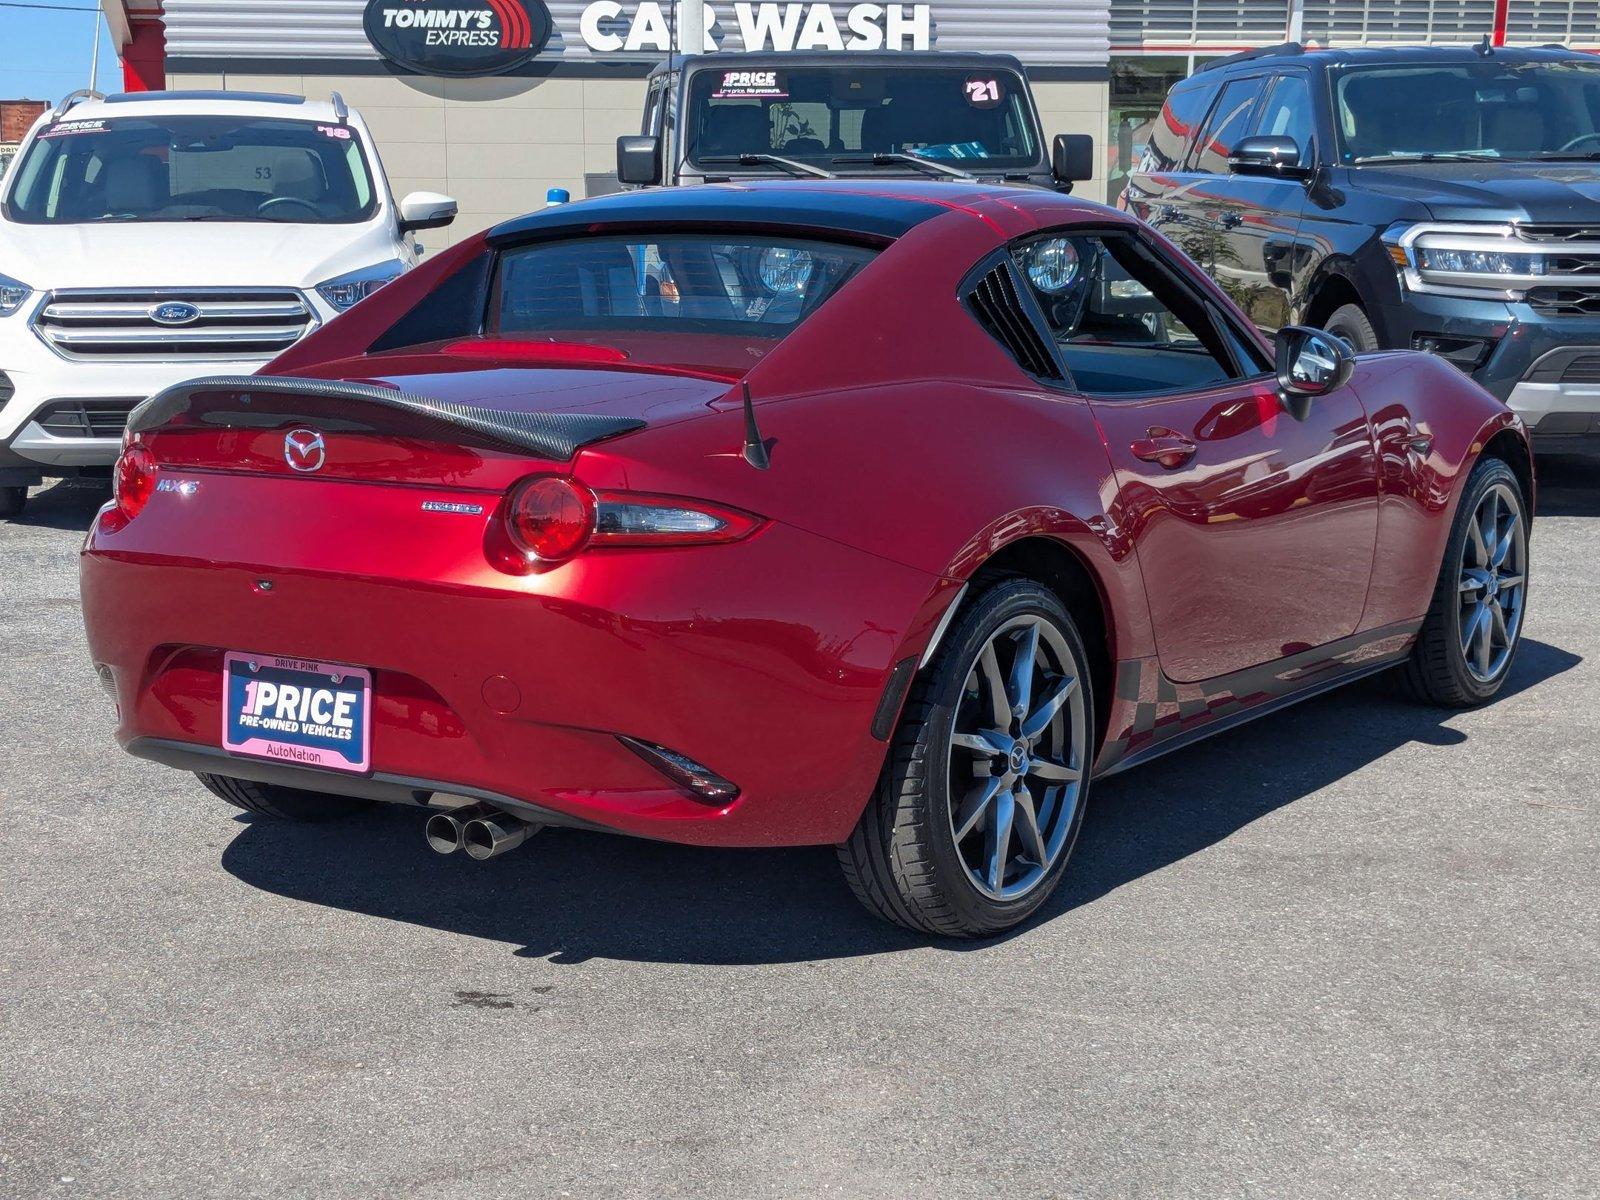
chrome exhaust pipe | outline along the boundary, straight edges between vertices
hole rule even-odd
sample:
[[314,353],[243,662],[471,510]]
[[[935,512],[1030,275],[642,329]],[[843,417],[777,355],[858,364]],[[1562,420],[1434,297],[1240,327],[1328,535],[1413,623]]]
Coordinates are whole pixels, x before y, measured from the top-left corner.
[[462,833],[462,846],[470,857],[477,861],[485,861],[518,847],[531,835],[544,827],[526,822],[511,814],[493,809],[488,814],[476,816],[465,824]]
[[425,824],[425,835],[429,848],[439,855],[450,855],[464,846],[464,832],[466,825],[477,817],[490,815],[498,811],[486,804],[475,804],[436,813],[430,816]]

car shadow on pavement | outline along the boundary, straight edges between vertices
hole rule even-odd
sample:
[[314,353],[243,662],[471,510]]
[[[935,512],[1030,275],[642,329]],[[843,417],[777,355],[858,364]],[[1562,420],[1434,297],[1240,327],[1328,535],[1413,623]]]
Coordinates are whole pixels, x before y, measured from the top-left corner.
[[100,508],[111,498],[109,481],[97,479],[58,480],[49,486],[31,493],[28,505],[20,516],[8,519],[14,525],[70,531],[87,532]]
[[[785,962],[895,952],[927,942],[869,918],[848,894],[830,849],[751,851],[696,849],[568,830],[548,830],[519,850],[487,863],[434,856],[423,844],[423,812],[378,805],[373,811],[342,822],[310,826],[238,817],[244,827],[222,854],[223,868],[250,886],[296,900],[506,943],[522,955],[568,965],[592,958],[721,965]],[[1397,700],[1384,680],[1371,680],[1301,705],[1097,786],[1064,886],[1031,924],[1055,918],[1223,840],[1251,822],[1410,744],[1452,745],[1467,737],[1445,723],[1451,714]],[[1579,657],[1544,643],[1525,641],[1506,696],[1535,686],[1578,665]],[[940,941],[941,947],[961,951],[989,943]]]
[[1539,457],[1537,467],[1536,530],[1538,517],[1585,517],[1600,516],[1600,456],[1548,455]]

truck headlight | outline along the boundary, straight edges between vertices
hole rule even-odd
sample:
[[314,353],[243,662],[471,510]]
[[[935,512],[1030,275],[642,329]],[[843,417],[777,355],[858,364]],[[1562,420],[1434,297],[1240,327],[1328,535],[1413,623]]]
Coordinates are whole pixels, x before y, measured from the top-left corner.
[[396,259],[360,269],[340,276],[317,285],[316,291],[332,306],[341,313],[347,310],[402,274],[405,268],[404,264]]
[[4,274],[0,274],[0,317],[9,316],[18,311],[34,290],[27,285]]
[[1486,296],[1509,300],[1520,299],[1523,290],[1546,281],[1558,271],[1549,253],[1526,249],[1513,226],[1482,224],[1418,224],[1393,225],[1383,236],[1389,255],[1411,291]]

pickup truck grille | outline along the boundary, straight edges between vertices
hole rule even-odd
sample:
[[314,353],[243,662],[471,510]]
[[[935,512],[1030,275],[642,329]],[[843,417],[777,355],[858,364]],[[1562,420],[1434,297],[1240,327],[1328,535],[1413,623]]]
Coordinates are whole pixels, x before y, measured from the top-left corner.
[[131,411],[140,401],[136,398],[111,398],[107,399],[78,399],[53,402],[39,412],[33,419],[45,432],[59,438],[100,439],[121,438]]
[[1585,242],[1600,242],[1600,226],[1589,225],[1557,224],[1519,224],[1514,226],[1516,234],[1521,240],[1540,243]]
[[[270,358],[298,341],[314,324],[315,317],[301,293],[288,289],[215,290],[203,289],[87,290],[56,291],[34,320],[38,334],[62,356],[79,360],[181,360],[189,358],[219,360],[253,360]],[[165,307],[171,311],[168,321],[157,320],[157,312]]]
[[1538,287],[1529,290],[1526,295],[1527,302],[1534,311],[1544,316],[1561,317],[1600,317],[1600,288],[1574,287]]

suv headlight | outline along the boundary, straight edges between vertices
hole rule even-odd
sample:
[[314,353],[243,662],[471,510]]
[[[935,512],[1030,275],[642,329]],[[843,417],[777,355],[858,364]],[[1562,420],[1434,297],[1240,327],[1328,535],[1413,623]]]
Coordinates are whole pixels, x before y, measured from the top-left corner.
[[1513,225],[1466,224],[1424,224],[1393,225],[1383,236],[1389,255],[1410,289],[1415,291],[1488,297],[1509,300],[1521,299],[1524,290],[1545,282],[1556,272],[1551,254],[1527,248],[1527,243],[1518,239]]
[[344,312],[402,274],[406,266],[396,259],[360,269],[340,276],[317,285],[316,291],[332,306],[340,312]]
[[27,285],[4,274],[0,274],[0,317],[9,316],[18,311],[34,290]]

